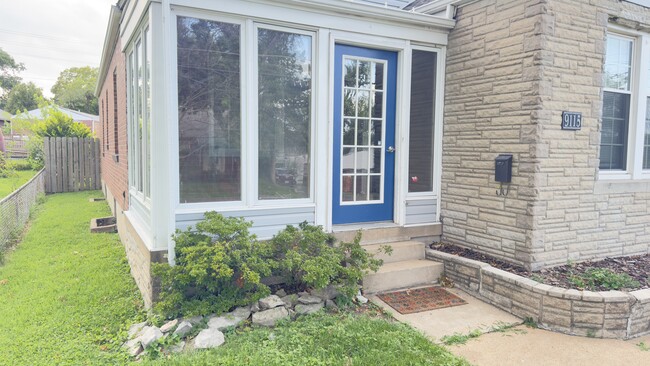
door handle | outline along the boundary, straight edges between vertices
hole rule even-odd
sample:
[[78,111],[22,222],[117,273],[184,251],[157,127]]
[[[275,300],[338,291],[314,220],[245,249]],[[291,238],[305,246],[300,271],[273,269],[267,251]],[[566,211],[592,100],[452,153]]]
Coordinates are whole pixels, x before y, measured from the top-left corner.
[[395,152],[395,148],[393,146],[389,146],[386,151],[389,153],[393,153]]

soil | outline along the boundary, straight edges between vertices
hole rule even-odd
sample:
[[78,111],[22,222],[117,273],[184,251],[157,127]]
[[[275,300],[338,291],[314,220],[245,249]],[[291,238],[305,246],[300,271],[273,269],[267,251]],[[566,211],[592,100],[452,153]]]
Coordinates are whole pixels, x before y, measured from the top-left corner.
[[[595,261],[588,261],[539,270],[532,272],[522,267],[470,249],[442,243],[432,243],[431,249],[487,263],[496,268],[534,280],[549,285],[570,289],[584,289],[573,285],[569,279],[575,276],[580,276],[592,268],[599,268],[608,269],[618,274],[627,274],[639,283],[639,287],[620,289],[624,290],[633,290],[650,288],[650,255],[645,255],[611,258]],[[594,291],[604,291],[609,290],[601,285],[588,289]]]

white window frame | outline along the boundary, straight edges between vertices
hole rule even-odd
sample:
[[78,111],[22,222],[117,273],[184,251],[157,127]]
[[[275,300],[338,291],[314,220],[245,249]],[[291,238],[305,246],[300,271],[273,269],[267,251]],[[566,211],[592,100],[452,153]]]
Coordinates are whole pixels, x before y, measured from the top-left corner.
[[[630,86],[629,92],[621,90],[609,88],[603,85],[603,92],[630,94],[630,100],[626,157],[626,170],[607,170],[599,169],[598,180],[643,180],[650,179],[650,169],[643,170],[643,155],[647,99],[650,95],[650,34],[636,31],[610,24],[606,34],[633,41],[631,63]],[[600,144],[598,157],[600,157]]]
[[[129,196],[135,198],[149,210],[151,206],[151,188],[145,170],[151,170],[151,162],[147,161],[146,151],[151,148],[151,142],[147,141],[146,137],[151,138],[148,119],[153,115],[146,112],[148,91],[146,78],[149,73],[145,62],[147,57],[146,50],[147,45],[146,32],[152,32],[147,15],[138,27],[125,51],[127,75],[126,83],[127,97],[128,169]],[[137,60],[142,64],[142,93],[138,96],[138,73],[136,69],[137,47],[139,43],[141,48],[141,60]],[[142,110],[142,146],[138,149],[140,143],[137,119],[139,111],[138,104],[136,97],[140,99],[139,103]],[[142,176],[138,175],[142,169]],[[144,187],[148,184],[148,190]],[[138,152],[142,153],[138,156]]]
[[[250,18],[227,15],[210,11],[176,7],[171,11],[174,21],[170,22],[172,38],[171,56],[173,73],[172,78],[174,83],[178,83],[177,33],[177,17],[191,17],[205,20],[240,25],[240,30],[241,124],[241,200],[227,201],[182,203],[180,199],[180,175],[174,174],[174,191],[177,213],[187,213],[204,212],[208,210],[218,210],[226,212],[233,210],[263,208],[315,207],[315,194],[316,132],[316,96],[318,88],[317,59],[318,33],[307,27],[286,26],[282,23],[275,24]],[[268,29],[312,36],[312,86],[310,128],[310,177],[309,198],[291,199],[274,199],[260,200],[258,193],[258,149],[258,86],[258,48],[257,29]],[[172,120],[178,122],[178,95],[172,96],[174,112]],[[173,137],[178,142],[178,129]],[[174,158],[178,161],[178,153]],[[181,163],[177,161],[176,166]]]

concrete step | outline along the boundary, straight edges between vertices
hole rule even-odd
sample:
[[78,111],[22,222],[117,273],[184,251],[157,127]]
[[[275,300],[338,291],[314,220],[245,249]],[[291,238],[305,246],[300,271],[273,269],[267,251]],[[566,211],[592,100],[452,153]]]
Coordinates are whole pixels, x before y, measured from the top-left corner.
[[[381,244],[375,244],[363,246],[366,251],[375,255],[375,258],[384,260],[384,264],[402,261],[425,259],[425,245],[421,242],[409,240],[410,241],[404,241]],[[393,250],[391,256],[380,251],[381,247],[385,245],[391,246]]]
[[443,264],[423,259],[421,260],[411,260],[387,263],[382,266],[377,273],[372,273],[364,277],[363,281],[364,293],[370,294],[419,286],[436,283],[443,272]]
[[361,245],[367,245],[398,241],[415,240],[428,243],[433,242],[435,238],[439,238],[442,232],[442,223],[405,227],[390,225],[373,227],[374,224],[338,225],[333,228],[333,234],[337,240],[342,241],[349,242],[353,241],[358,230],[362,231]]

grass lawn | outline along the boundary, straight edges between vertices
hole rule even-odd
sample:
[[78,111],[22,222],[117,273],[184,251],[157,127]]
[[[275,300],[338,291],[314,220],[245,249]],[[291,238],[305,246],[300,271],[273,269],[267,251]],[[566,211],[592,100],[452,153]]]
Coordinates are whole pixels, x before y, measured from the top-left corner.
[[120,350],[120,342],[113,340],[125,336],[124,327],[142,318],[140,296],[130,275],[123,248],[116,234],[89,234],[89,222],[91,218],[111,215],[104,202],[89,203],[88,198],[100,196],[101,192],[82,192],[47,196],[45,202],[36,211],[29,230],[15,251],[8,254],[5,265],[0,268],[0,365],[59,365],[110,364],[125,363],[127,357]]
[[[15,251],[8,255],[5,265],[0,267],[0,365],[80,365],[127,364],[131,362],[120,348],[129,325],[144,319],[141,299],[129,271],[123,248],[116,234],[89,234],[90,218],[110,215],[105,202],[88,203],[88,197],[100,196],[100,192],[81,192],[47,196],[46,200],[36,211],[27,233]],[[175,355],[172,359],[144,360],[143,364],[164,365],[408,365],[468,365],[465,361],[452,355],[445,349],[432,343],[422,334],[407,326],[377,315],[339,314],[317,314],[279,325],[275,329],[243,327],[226,333],[226,344],[214,350]]]
[[263,328],[243,328],[226,334],[226,343],[218,349],[187,354],[145,363],[155,365],[266,365],[296,366],[309,365],[445,365],[470,365],[465,361],[454,356],[445,349],[434,344],[420,333],[406,325],[367,315],[344,313],[338,315],[320,313],[300,318],[294,322],[286,323],[273,329]]
[[19,188],[30,179],[37,173],[37,171],[28,170],[24,171],[16,171],[14,176],[6,178],[0,178],[0,200]]

